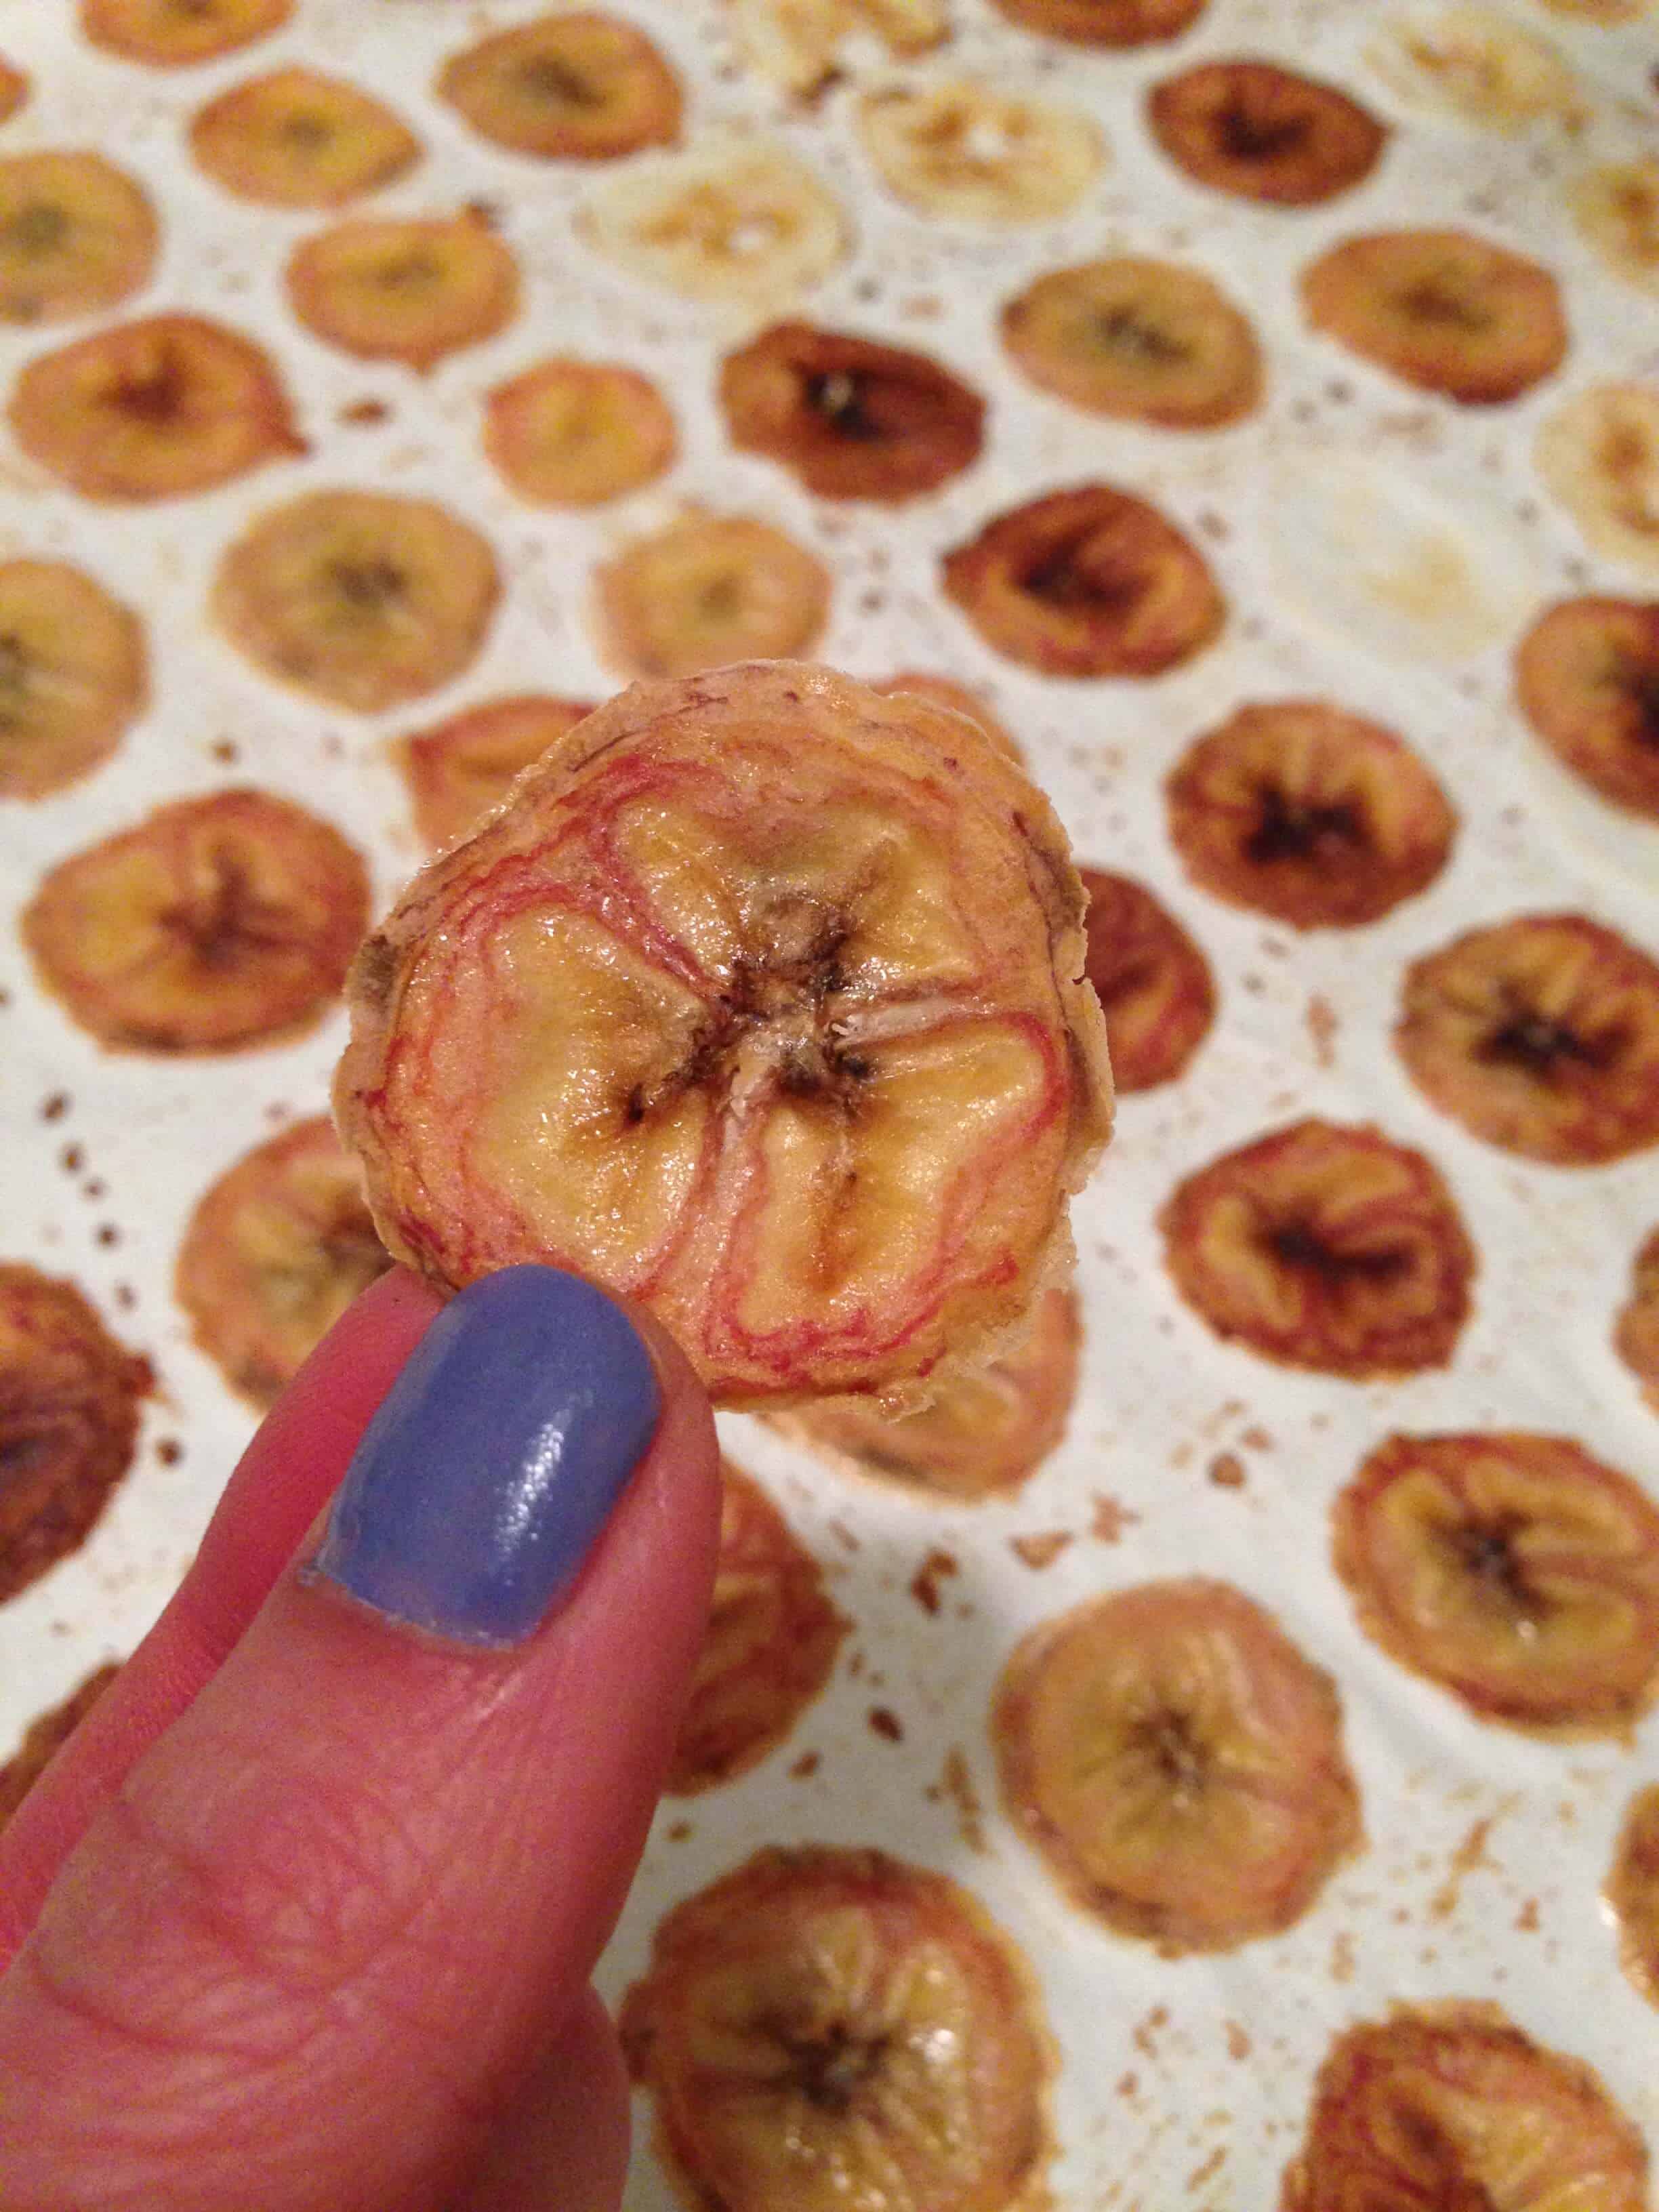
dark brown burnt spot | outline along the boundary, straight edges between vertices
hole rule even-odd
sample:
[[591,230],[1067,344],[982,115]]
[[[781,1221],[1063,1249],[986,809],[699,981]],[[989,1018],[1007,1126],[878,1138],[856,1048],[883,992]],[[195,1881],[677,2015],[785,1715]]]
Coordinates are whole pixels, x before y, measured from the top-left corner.
[[48,202],[29,202],[18,210],[0,229],[0,246],[29,257],[58,251],[64,246],[72,229],[71,217],[60,205]]
[[233,851],[222,848],[210,856],[206,868],[210,880],[204,890],[162,911],[161,926],[185,942],[199,964],[213,971],[233,968],[252,951],[270,950],[292,941],[283,910],[261,897],[242,860]]
[[1629,718],[1629,733],[1638,744],[1659,751],[1659,649],[1651,660],[1624,661],[1616,670],[1613,681],[1633,710]]
[[1265,866],[1285,860],[1337,865],[1369,851],[1371,840],[1364,811],[1346,802],[1322,805],[1303,803],[1276,783],[1266,782],[1257,789],[1257,820],[1243,847],[1244,856],[1254,864]]
[[1164,1707],[1146,1718],[1133,1734],[1136,1751],[1170,1793],[1170,1802],[1177,1809],[1191,1806],[1204,1793],[1212,1762],[1191,1717],[1173,1707]]
[[1238,162],[1266,164],[1302,148],[1312,127],[1310,117],[1267,101],[1255,100],[1239,90],[1215,112],[1212,127],[1215,143],[1229,159]]
[[1146,580],[1139,571],[1120,560],[1103,557],[1086,531],[1072,534],[1058,544],[1042,549],[1016,578],[1022,590],[1054,608],[1086,607],[1106,611],[1130,608],[1142,596]]
[[1476,1049],[1476,1058],[1488,1065],[1510,1067],[1546,1084],[1577,1067],[1597,1073],[1614,1065],[1627,1042],[1622,1030],[1609,1030],[1598,1036],[1587,1036],[1511,992],[1504,1013]]
[[1492,317],[1468,289],[1449,277],[1426,277],[1397,295],[1398,309],[1409,319],[1432,327],[1477,333],[1491,326]]
[[1334,1293],[1354,1285],[1375,1285],[1384,1288],[1398,1279],[1409,1265],[1407,1254],[1386,1247],[1346,1252],[1336,1248],[1309,1221],[1293,1218],[1268,1229],[1263,1240],[1273,1257],[1282,1264]]
[[362,941],[353,964],[351,988],[353,996],[362,1001],[371,1012],[381,1012],[390,1001],[398,970],[398,955],[389,939],[378,932]]
[[805,397],[807,407],[835,433],[852,441],[866,443],[879,442],[886,434],[871,407],[875,388],[869,376],[842,369],[808,375],[805,380]]
[[408,579],[394,562],[384,557],[357,561],[339,561],[330,564],[326,578],[345,605],[355,612],[378,618],[405,595]]
[[1549,1609],[1528,1573],[1516,1541],[1528,1525],[1523,1516],[1515,1513],[1471,1518],[1447,1534],[1445,1540],[1456,1565],[1481,1594],[1522,1626],[1535,1625]]
[[555,106],[591,112],[603,109],[607,105],[603,89],[593,75],[584,73],[564,58],[543,53],[523,61],[516,74],[520,88],[530,97]]
[[119,411],[147,425],[159,428],[175,423],[185,410],[189,384],[188,370],[174,348],[163,343],[146,369],[116,379],[110,393],[111,402]]
[[886,2038],[861,2039],[854,2036],[838,2022],[815,2035],[802,2036],[792,2026],[776,2026],[772,2032],[787,2053],[790,2071],[804,2096],[817,2108],[838,2118],[848,2113],[863,2087],[881,2067],[887,2048]]
[[1151,368],[1177,365],[1188,360],[1191,349],[1163,328],[1127,307],[1119,307],[1096,316],[1091,325],[1091,334],[1103,349],[1120,357]]

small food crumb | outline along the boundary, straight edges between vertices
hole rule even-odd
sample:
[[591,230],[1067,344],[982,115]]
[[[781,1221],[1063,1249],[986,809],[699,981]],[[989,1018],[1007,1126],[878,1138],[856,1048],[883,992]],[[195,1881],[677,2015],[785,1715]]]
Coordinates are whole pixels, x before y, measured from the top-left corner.
[[1538,1901],[1535,1898],[1528,1898],[1522,1903],[1514,1924],[1517,1932],[1535,1933],[1540,1925]]
[[392,410],[385,401],[370,396],[350,403],[339,409],[338,419],[342,424],[353,427],[377,425],[389,419]]
[[1243,1489],[1247,1484],[1247,1473],[1244,1464],[1237,1453],[1227,1451],[1217,1455],[1209,1462],[1208,1476],[1212,1486],[1227,1489]]
[[795,1759],[788,1769],[790,1778],[799,1779],[809,1778],[817,1771],[821,1765],[821,1754],[816,1751],[807,1751]]
[[1141,1516],[1106,1493],[1095,1492],[1092,1498],[1093,1511],[1090,1533],[1098,1541],[1111,1544],[1120,1541],[1126,1528],[1140,1521]]
[[888,1741],[897,1742],[902,1741],[903,1730],[900,1720],[889,1708],[875,1706],[869,1710],[866,1721],[872,1731]]
[[1338,1931],[1332,1942],[1329,1966],[1331,1979],[1340,1984],[1346,1984],[1352,1979],[1355,1969],[1355,1955],[1352,1937],[1346,1931]]
[[985,1849],[982,1809],[965,1754],[960,1747],[953,1744],[946,1753],[939,1788],[954,1806],[957,1814],[959,1831],[965,1845],[977,1852]]
[[222,764],[233,765],[240,759],[240,751],[235,741],[228,738],[221,738],[215,741],[209,750],[212,758]]
[[63,1170],[70,1174],[78,1173],[85,1163],[84,1149],[76,1143],[64,1146],[59,1155],[59,1164]]
[[60,1091],[52,1094],[43,1102],[40,1110],[41,1120],[53,1121],[62,1118],[72,1103],[69,1093]]
[[185,1449],[181,1442],[176,1438],[167,1437],[158,1440],[155,1448],[155,1456],[163,1465],[173,1466],[179,1464],[185,1457]]
[[1242,1432],[1239,1440],[1243,1446],[1253,1450],[1265,1451],[1273,1449],[1273,1440],[1270,1432],[1260,1425],[1254,1425]]
[[909,1584],[910,1593],[927,1613],[937,1615],[942,1607],[939,1583],[941,1578],[957,1575],[960,1570],[953,1554],[937,1549],[929,1552]]
[[1063,1529],[1010,1538],[1010,1547],[1024,1564],[1034,1571],[1040,1571],[1050,1565],[1073,1540],[1072,1534]]
[[1254,2048],[1250,2036],[1238,2023],[1230,2020],[1224,2023],[1227,2050],[1230,2057],[1237,2061],[1242,2061],[1250,2057]]
[[681,1842],[690,1838],[693,1832],[693,1824],[689,1820],[682,1819],[673,1822],[665,1832],[667,1839],[672,1842]]

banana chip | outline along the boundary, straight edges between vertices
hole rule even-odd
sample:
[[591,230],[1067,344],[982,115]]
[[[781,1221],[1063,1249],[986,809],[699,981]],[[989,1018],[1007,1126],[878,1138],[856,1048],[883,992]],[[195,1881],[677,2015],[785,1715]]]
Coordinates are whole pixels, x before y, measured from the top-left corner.
[[1082,45],[1121,48],[1166,41],[1180,35],[1199,18],[1209,0],[993,0],[993,5],[1008,20],[1027,28]]
[[31,1723],[14,1755],[0,1767],[0,1833],[8,1824],[43,1772],[120,1671],[118,1664],[106,1663],[83,1680],[69,1697]]
[[1650,1233],[1634,1257],[1628,1299],[1618,1316],[1613,1343],[1620,1357],[1637,1379],[1650,1405],[1659,1412],[1659,1228]]
[[1588,597],[1558,603],[1537,618],[1516,650],[1516,674],[1518,701],[1531,727],[1558,759],[1612,803],[1638,815],[1659,821],[1659,602]]
[[466,213],[450,219],[352,218],[306,242],[291,256],[286,273],[289,296],[297,318],[318,337],[361,358],[400,360],[418,371],[428,371],[450,353],[496,336],[518,313],[519,271],[513,254],[481,216]]
[[27,103],[30,91],[30,81],[26,74],[0,56],[0,124],[7,121]]
[[1397,19],[1368,50],[1367,58],[1383,82],[1407,107],[1445,116],[1510,135],[1549,121],[1576,131],[1588,118],[1576,75],[1553,46],[1487,7],[1457,5],[1435,11],[1414,10]]
[[391,109],[352,83],[296,65],[239,84],[207,104],[191,122],[190,145],[198,165],[228,191],[257,204],[287,208],[327,210],[339,207],[403,175],[421,157],[421,142]]
[[599,506],[642,488],[664,474],[678,458],[678,435],[673,414],[653,383],[624,364],[551,358],[492,390],[486,401],[483,441],[487,457],[515,493],[535,504],[578,507]]
[[1023,767],[1026,764],[1024,751],[1013,735],[990,709],[980,694],[951,678],[932,673],[905,672],[889,678],[868,680],[872,689],[886,697],[908,692],[935,705],[968,716],[1008,759]]
[[20,560],[0,563],[0,798],[38,799],[79,781],[110,756],[147,702],[148,682],[144,635],[139,619],[82,572],[64,562]]
[[1017,366],[1035,385],[1091,412],[1139,420],[1176,429],[1208,429],[1237,423],[1255,410],[1261,394],[1261,354],[1251,322],[1207,277],[1178,264],[1139,257],[1115,257],[1053,271],[1041,276],[1002,310],[1002,341]]
[[416,830],[428,848],[443,848],[471,829],[504,798],[516,777],[593,711],[592,703],[527,694],[471,708],[429,730],[402,740],[396,757],[410,794]]
[[1577,179],[1569,191],[1569,205],[1577,228],[1613,275],[1645,292],[1659,295],[1659,159],[1650,156],[1595,167]]
[[1146,115],[1151,133],[1169,158],[1197,182],[1216,191],[1268,204],[1297,208],[1320,204],[1354,189],[1368,178],[1382,155],[1389,133],[1368,110],[1334,86],[1267,62],[1243,59],[1200,64],[1154,86],[1147,95]]
[[289,21],[295,0],[80,0],[80,28],[90,44],[121,58],[155,67],[189,66],[210,61],[263,39]]
[[453,58],[439,76],[436,92],[484,138],[512,150],[546,159],[606,161],[678,138],[683,100],[678,76],[652,41],[629,22],[593,11],[572,10],[547,15],[492,35]]
[[1086,975],[1104,1015],[1115,1085],[1120,1095],[1152,1089],[1178,1079],[1207,1035],[1216,1017],[1217,994],[1208,960],[1188,933],[1146,886],[1127,877],[1085,867],[1080,871],[1088,896]]
[[890,60],[914,59],[938,46],[950,36],[951,23],[945,0],[731,0],[737,42],[747,64],[794,97],[809,100],[842,76],[846,51],[860,40],[876,41]]
[[975,79],[960,78],[940,82],[889,84],[865,93],[854,112],[858,137],[882,181],[898,199],[923,214],[999,227],[1054,220],[1076,208],[1106,165],[1106,145],[1093,119],[1081,111],[1030,95],[1006,93]]
[[27,324],[70,319],[118,306],[149,280],[157,249],[158,225],[149,198],[131,177],[94,154],[53,152],[0,159],[0,323]]
[[1659,2008],[1659,1785],[1649,1785],[1631,1799],[1603,1893],[1619,1933],[1621,1963],[1632,1984],[1649,2002]]
[[635,541],[600,568],[595,577],[595,616],[607,664],[629,675],[685,677],[749,659],[790,659],[814,649],[827,622],[833,581],[823,564],[776,528],[750,519],[691,514],[653,534]]
[[1534,448],[1535,465],[1547,487],[1569,514],[1591,549],[1633,568],[1659,574],[1659,389],[1636,383],[1608,383],[1591,386],[1562,405],[1541,425]]

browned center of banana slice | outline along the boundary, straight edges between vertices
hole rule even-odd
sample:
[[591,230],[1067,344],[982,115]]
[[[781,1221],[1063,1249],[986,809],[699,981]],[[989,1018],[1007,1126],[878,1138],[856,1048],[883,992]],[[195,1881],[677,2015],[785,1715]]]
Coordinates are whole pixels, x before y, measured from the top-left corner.
[[1024,1964],[975,1899],[945,1876],[872,1851],[813,1847],[764,1850],[670,1913],[657,1929],[648,1975],[629,1994],[622,2030],[634,2071],[656,2099],[659,2143],[690,2201],[710,2212],[1012,2212],[1037,2200],[1049,2149],[1044,2100],[1052,2065],[1047,2033]]
[[1250,322],[1206,276],[1169,262],[1126,256],[1088,263],[1043,275],[1004,308],[1001,319],[1002,339],[1015,362],[1036,385],[1090,411],[1184,429],[1217,428],[1242,420],[1260,404],[1261,380],[1261,352]]
[[1389,133],[1370,112],[1335,87],[1263,61],[1240,59],[1198,64],[1153,87],[1147,98],[1147,118],[1153,136],[1168,157],[1197,182],[1218,191],[1267,204],[1297,207],[1322,204],[1355,187],[1370,175],[1383,151]]
[[1180,1293],[1218,1334],[1282,1364],[1360,1379],[1445,1365],[1468,1313],[1475,1255],[1447,1185],[1423,1154],[1390,1141],[1374,1127],[1346,1127],[1310,1118],[1220,1158],[1178,1185],[1162,1212],[1167,1263]]
[[1301,289],[1310,325],[1420,389],[1441,392],[1466,405],[1510,401],[1555,371],[1567,352],[1568,333],[1556,280],[1542,265],[1459,230],[1412,230],[1352,238],[1322,254],[1303,275]]
[[780,460],[818,496],[899,501],[932,490],[970,465],[981,450],[985,407],[979,393],[927,356],[800,323],[783,323],[765,331],[722,364],[718,392],[733,445]]
[[671,1794],[694,1795],[747,1772],[787,1738],[827,1681],[849,1624],[824,1594],[822,1570],[758,1484],[725,1461],[719,1559],[709,1617],[665,1786]]
[[1504,1432],[1389,1437],[1364,1463],[1335,1505],[1334,1557],[1368,1634],[1405,1665],[1447,1687],[1478,1716],[1522,1727],[1582,1733],[1621,1732],[1650,1700],[1659,1674],[1659,1516],[1636,1485],[1562,1437]]
[[233,88],[205,105],[191,123],[190,143],[198,163],[228,191],[255,203],[283,207],[326,209],[339,207],[401,175],[420,158],[421,142],[391,109],[349,82],[298,66],[272,71]]
[[0,1769],[0,1833],[3,1830],[50,1763],[120,1671],[118,1666],[111,1662],[94,1670],[60,1704],[42,1714],[29,1725],[16,1752]]
[[398,763],[410,793],[417,832],[430,848],[444,847],[474,827],[483,815],[504,798],[517,776],[594,710],[592,704],[538,694],[499,700],[466,711],[428,731],[410,736],[398,748]]
[[1039,1296],[1024,1333],[983,1368],[946,1377],[932,1401],[915,1411],[890,1415],[867,1398],[826,1399],[774,1418],[775,1425],[835,1463],[850,1462],[860,1472],[966,1502],[1012,1494],[1026,1483],[1065,1435],[1074,1399],[1082,1330],[1077,1297],[1070,1289],[1051,1289]]
[[750,519],[693,514],[625,548],[595,573],[595,612],[605,659],[621,672],[647,676],[689,676],[752,659],[787,659],[815,649],[828,618],[833,580],[823,563],[778,529]]
[[1453,2002],[1419,2008],[1396,2006],[1385,2021],[1360,2024],[1337,2038],[1319,2073],[1304,2147],[1285,2172],[1279,2212],[1393,2212],[1395,2207],[1436,2212],[1645,2212],[1648,2159],[1640,2135],[1612,2103],[1597,2077],[1579,2062],[1533,2043],[1494,2005]]
[[1634,812],[1659,820],[1659,601],[1588,597],[1559,603],[1537,619],[1517,648],[1516,668],[1518,702],[1535,732],[1559,758],[1613,803]]
[[1535,446],[1536,466],[1548,489],[1564,505],[1594,550],[1644,571],[1659,571],[1659,392],[1641,383],[1593,385],[1557,410],[1540,428]]
[[592,161],[612,160],[678,137],[683,100],[677,75],[652,41],[631,24],[598,12],[574,10],[546,15],[489,37],[451,58],[439,76],[436,90],[483,137],[510,149],[548,158]]
[[229,640],[267,674],[335,705],[373,714],[434,690],[464,671],[482,646],[501,591],[495,558],[484,538],[436,502],[361,491],[319,491],[301,495],[257,519],[222,558],[214,589],[214,613]]
[[548,360],[493,390],[487,400],[483,441],[487,456],[515,492],[537,504],[578,507],[598,506],[641,488],[663,475],[676,459],[678,441],[674,416],[656,386],[637,372],[618,363],[595,363],[562,358]]
[[277,459],[304,451],[274,365],[258,345],[228,328],[191,315],[164,314],[106,330],[33,360],[19,374],[9,410],[19,445],[31,458],[87,498],[112,501],[143,501],[204,491]]
[[78,568],[57,562],[20,560],[0,563],[0,797],[35,799],[65,787],[88,773],[112,753],[146,700],[148,682],[143,632],[137,618]]
[[1079,44],[1121,48],[1168,40],[1182,33],[1203,12],[1208,0],[994,0],[994,6],[1009,20],[1025,27]]
[[1659,965],[1626,939],[1581,915],[1528,915],[1468,933],[1414,963],[1407,972],[1395,1039],[1408,1073],[1434,1104],[1483,1140],[1526,1158],[1560,1166],[1601,1165],[1659,1143]]
[[302,244],[289,262],[286,283],[298,319],[319,337],[361,358],[401,360],[417,370],[428,371],[449,353],[496,335],[518,312],[519,277],[515,258],[482,216],[469,212],[451,219],[353,219]]
[[1166,784],[1172,841],[1193,878],[1219,897],[1298,927],[1358,926],[1377,920],[1426,887],[1444,867],[1455,832],[1455,817],[1435,778],[1402,741],[1381,726],[1318,702],[1285,702],[1241,708],[1224,725],[1188,747]]
[[1641,1383],[1650,1403],[1659,1411],[1659,1229],[1653,1231],[1638,1249],[1633,1264],[1630,1295],[1617,1321],[1614,1341],[1618,1353]]
[[214,1053],[256,1043],[310,1025],[341,990],[348,963],[368,925],[368,879],[361,857],[332,827],[295,805],[258,791],[238,790],[164,805],[139,824],[64,860],[46,875],[22,917],[22,933],[41,981],[77,1023],[108,1046],[157,1053]]
[[0,123],[8,120],[25,105],[29,96],[30,81],[27,74],[14,66],[3,58],[0,58]]
[[1577,228],[1614,275],[1645,291],[1659,294],[1659,159],[1646,156],[1623,162],[1601,165],[1584,173],[1571,188],[1570,205]]
[[174,1292],[191,1321],[197,1344],[218,1364],[230,1385],[263,1408],[272,1402],[354,1298],[391,1265],[363,1200],[360,1170],[343,1148],[327,1116],[301,1121],[255,1148],[216,1180],[197,1205],[179,1249]]
[[1081,889],[1048,805],[964,719],[908,696],[889,701],[827,671],[781,662],[633,689],[599,712],[520,784],[507,807],[418,877],[356,966],[354,1036],[336,1088],[343,1131],[368,1163],[371,1202],[389,1249],[450,1285],[529,1257],[573,1266],[652,1308],[673,1330],[716,1396],[731,1404],[892,1389],[975,1348],[1024,1310],[1061,1235],[1065,1203],[1105,1138],[1109,1092],[1097,1006],[1082,982]]
[[1659,2007],[1659,1784],[1640,1790],[1631,1801],[1619,1838],[1603,1894],[1618,1927],[1621,1962],[1632,1984],[1650,2004]]
[[1105,1018],[1115,1085],[1120,1094],[1147,1090],[1173,1080],[1182,1073],[1212,1027],[1216,1010],[1216,991],[1207,959],[1188,933],[1146,887],[1127,877],[1087,868],[1081,872],[1088,896],[1086,973]]
[[1360,1843],[1358,1796],[1341,1747],[1340,1708],[1332,1679],[1303,1656],[1268,1614],[1231,1585],[1198,1579],[1149,1583],[1094,1601],[1037,1628],[1014,1652],[1000,1681],[991,1722],[1006,1806],[1076,1902],[1121,1933],[1153,1939],[1166,1954],[1224,1950],[1290,1926],[1309,1909],[1337,1863]]
[[82,33],[92,45],[127,59],[156,67],[187,66],[211,60],[264,38],[286,23],[293,14],[295,0],[81,0],[80,20]]
[[943,565],[944,588],[990,647],[1014,660],[1056,677],[1153,677],[1188,659],[1214,639],[1224,621],[1225,605],[1202,554],[1158,509],[1132,495],[1103,484],[1090,484],[1043,496],[995,518],[974,538],[948,553]]
[[982,731],[996,748],[1018,764],[1024,766],[1024,756],[1019,744],[1005,725],[994,714],[980,694],[949,678],[920,672],[904,672],[890,678],[872,680],[872,688],[885,697],[908,692],[937,705],[965,715]]
[[150,201],[141,187],[124,172],[94,154],[47,152],[0,160],[0,321],[16,324],[62,319],[116,307],[146,282],[154,263],[159,231]]
[[137,1436],[139,1404],[153,1384],[149,1365],[110,1337],[96,1312],[71,1282],[47,1278],[25,1264],[0,1262],[0,1601],[9,1599],[82,1544],[131,1463]]
[[1077,208],[1105,164],[1106,149],[1099,128],[1087,111],[1000,88],[983,80],[965,77],[925,82],[890,82],[866,93],[854,113],[860,138],[883,182],[902,202],[924,214],[999,226],[1056,220]]

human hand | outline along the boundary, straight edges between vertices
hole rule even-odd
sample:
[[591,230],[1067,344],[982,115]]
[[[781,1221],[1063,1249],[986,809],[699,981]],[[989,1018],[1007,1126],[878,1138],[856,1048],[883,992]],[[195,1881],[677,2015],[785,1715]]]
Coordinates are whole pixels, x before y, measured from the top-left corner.
[[[525,1267],[488,1279],[449,1304],[401,1270],[368,1291],[319,1349],[247,1449],[179,1593],[0,1839],[0,2205],[23,2212],[611,2212],[620,2193],[627,2146],[626,2082],[614,2033],[587,1978],[624,1899],[656,1801],[702,1631],[719,1531],[717,1449],[707,1404],[683,1357],[659,1328],[567,1274]],[[312,1525],[340,1486],[325,1533]]]

